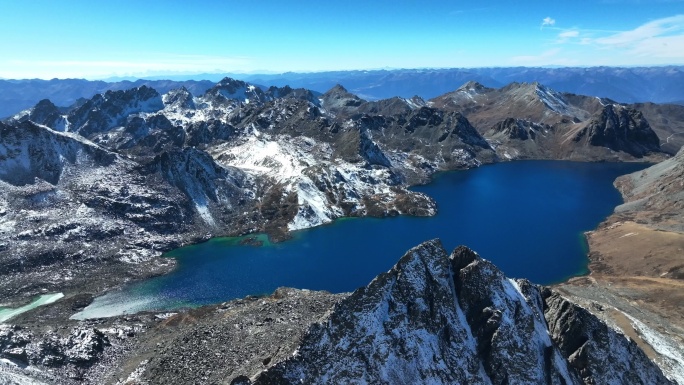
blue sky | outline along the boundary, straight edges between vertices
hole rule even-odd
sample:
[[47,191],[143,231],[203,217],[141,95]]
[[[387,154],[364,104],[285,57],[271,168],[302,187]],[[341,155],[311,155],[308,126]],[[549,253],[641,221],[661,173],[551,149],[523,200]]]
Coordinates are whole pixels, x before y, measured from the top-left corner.
[[339,2],[296,0],[224,1],[155,1],[0,0],[0,78],[95,78],[212,72],[270,72],[344,70],[357,69],[534,66],[624,66],[684,64],[684,0],[508,1],[368,1],[348,0]]

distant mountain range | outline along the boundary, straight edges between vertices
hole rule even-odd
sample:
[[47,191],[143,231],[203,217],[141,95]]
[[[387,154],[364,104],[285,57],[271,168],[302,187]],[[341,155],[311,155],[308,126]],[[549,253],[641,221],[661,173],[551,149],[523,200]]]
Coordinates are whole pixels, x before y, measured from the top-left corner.
[[624,103],[644,102],[684,104],[684,67],[680,66],[665,67],[620,68],[610,67],[576,68],[530,68],[526,67],[455,69],[416,69],[324,72],[318,73],[288,73],[277,75],[243,75],[237,77],[254,84],[287,85],[315,90],[321,92],[329,89],[336,84],[342,84],[351,92],[365,99],[371,100],[389,98],[394,96],[405,97],[419,96],[426,99],[433,98],[454,90],[469,81],[475,81],[487,87],[498,88],[514,82],[538,82],[557,91],[609,98]]
[[[268,86],[303,88],[322,93],[341,83],[351,92],[367,100],[376,100],[397,96],[407,98],[417,95],[425,99],[433,98],[453,90],[470,81],[475,81],[487,87],[499,88],[512,82],[539,82],[557,91],[608,98],[624,103],[646,102],[684,104],[684,66],[662,67],[617,68],[613,67],[572,68],[531,68],[525,67],[456,69],[411,69],[356,71],[338,71],[310,73],[258,74],[204,74],[180,76],[169,76],[170,80],[156,80],[90,81],[81,79],[23,80],[0,80],[0,117],[6,117],[34,105],[42,99],[49,99],[58,106],[71,106],[80,98],[90,98],[96,94],[112,90],[123,90],[145,85],[163,93],[183,86],[196,96],[203,95],[216,81],[228,76],[267,88]],[[205,80],[186,80],[190,78]]]

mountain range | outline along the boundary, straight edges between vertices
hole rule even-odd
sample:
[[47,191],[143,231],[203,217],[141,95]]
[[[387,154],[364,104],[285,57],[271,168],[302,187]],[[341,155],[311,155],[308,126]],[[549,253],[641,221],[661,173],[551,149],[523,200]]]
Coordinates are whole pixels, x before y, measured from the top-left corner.
[[[275,241],[286,239],[291,231],[320,225],[344,216],[434,215],[434,200],[407,187],[428,181],[436,171],[472,168],[489,163],[522,159],[561,159],[581,161],[659,161],[667,159],[680,138],[681,119],[676,106],[644,105],[644,111],[609,99],[559,92],[541,83],[513,83],[497,89],[472,81],[429,100],[418,97],[365,100],[337,84],[323,93],[287,86],[266,88],[226,77],[198,95],[183,87],[161,92],[145,85],[125,90],[108,90],[64,108],[46,99],[0,123],[0,301],[16,302],[45,291],[66,291],[70,295],[56,307],[65,313],[84,306],[94,296],[130,281],[170,271],[174,261],[158,257],[164,251],[217,236],[266,232]],[[311,317],[288,342],[298,353],[276,351],[283,360],[254,356],[268,372],[249,372],[234,381],[265,383],[291,383],[305,377],[309,383],[366,378],[366,382],[435,381],[578,383],[668,383],[659,370],[629,341],[586,312],[557,296],[523,281],[512,281],[465,248],[450,256],[434,241],[409,252],[393,270],[345,299],[326,299]],[[13,327],[0,330],[3,356],[45,367],[60,367],[82,380],[96,359],[110,345],[135,349],[108,336],[121,335],[121,341],[168,318],[170,324],[197,322],[178,316],[111,320],[120,325],[104,331],[96,323],[70,324],[70,335],[57,336],[46,330],[41,337]],[[170,373],[161,361],[141,363],[143,355],[116,354],[110,357],[134,357],[139,372]],[[182,343],[200,342],[213,330],[182,329],[194,333]],[[374,340],[371,350],[350,340]],[[49,314],[32,321],[51,323],[57,316]],[[269,315],[248,328],[279,319]],[[678,156],[666,169],[681,167]],[[372,319],[385,319],[388,325],[372,324]],[[200,364],[196,351],[186,358]],[[498,374],[504,366],[511,370],[503,378]],[[513,352],[529,352],[523,357],[512,357]],[[446,366],[459,369],[455,372],[440,371]],[[635,188],[634,196],[651,189]]]
[[[2,123],[0,141],[0,209],[3,213],[0,248],[7,251],[2,258],[3,296],[27,293],[26,281],[44,287],[82,284],[88,277],[71,278],[71,267],[100,269],[107,264],[130,271],[115,277],[139,276],[170,268],[154,257],[174,247],[214,236],[267,232],[275,240],[287,238],[289,231],[320,225],[344,216],[434,215],[435,206],[431,198],[406,188],[411,185],[426,182],[435,171],[468,168],[491,162],[521,159],[609,160],[664,159],[660,138],[639,110],[604,99],[559,93],[537,83],[516,83],[494,90],[472,82],[450,93],[431,100],[394,98],[367,102],[338,85],[320,95],[309,90],[272,87],[266,90],[242,81],[225,78],[198,97],[183,87],[163,94],[146,86],[98,94],[66,110],[46,99]],[[126,266],[131,261],[143,263],[144,268]],[[21,272],[38,276],[28,279]]]
[[605,67],[573,68],[539,68],[521,67],[430,69],[406,69],[304,73],[262,74],[200,74],[189,76],[170,76],[165,78],[94,81],[79,79],[56,79],[48,80],[32,79],[20,80],[0,79],[0,118],[9,116],[19,111],[30,107],[42,99],[49,99],[59,106],[70,106],[82,98],[88,99],[98,93],[103,93],[109,90],[122,90],[145,85],[163,93],[176,88],[185,87],[196,96],[200,96],[216,82],[227,76],[260,85],[265,89],[271,86],[282,87],[288,85],[294,88],[303,88],[322,93],[341,83],[353,93],[367,100],[375,100],[395,97],[410,98],[417,95],[425,99],[430,99],[451,91],[469,81],[475,81],[491,88],[499,88],[513,82],[524,83],[538,82],[558,91],[612,99],[624,103],[650,102],[655,103],[684,104],[684,70],[678,66],[662,67],[641,67],[627,68]]

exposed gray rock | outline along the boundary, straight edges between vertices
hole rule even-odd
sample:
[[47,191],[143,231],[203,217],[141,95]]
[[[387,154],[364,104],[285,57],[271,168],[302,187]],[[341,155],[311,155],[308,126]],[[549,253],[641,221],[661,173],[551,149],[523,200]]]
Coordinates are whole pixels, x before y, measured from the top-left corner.
[[108,91],[103,94],[99,94],[73,110],[68,115],[69,126],[67,131],[76,132],[85,137],[105,131],[117,126],[123,126],[130,115],[143,112],[155,112],[160,110],[164,107],[161,95],[155,90],[144,85],[133,89],[122,91]]
[[636,110],[613,105],[606,105],[601,112],[590,121],[587,126],[576,134],[573,141],[580,142],[584,139],[594,146],[602,146],[617,151],[623,151],[637,157],[641,157],[647,154],[660,151],[660,140],[641,113]]
[[545,295],[545,308],[544,312],[551,337],[569,363],[581,377],[585,384],[619,383],[624,384],[665,384],[669,382],[658,369],[654,371],[655,365],[633,341],[612,329],[587,310],[569,301],[558,294],[546,290]]
[[[506,159],[562,159],[585,160],[631,160],[648,156],[662,159],[661,140],[646,120],[641,112],[608,99],[563,93],[558,92],[538,83],[512,83],[499,89],[487,88],[475,83],[468,83],[457,90],[430,100],[429,105],[450,111],[461,112],[493,146],[500,157]],[[663,135],[666,130],[658,129]]]
[[[494,266],[467,248],[459,247],[449,257],[437,241],[429,241],[411,250],[388,272],[377,277],[366,287],[358,290],[338,304],[327,320],[311,327],[294,356],[270,368],[255,379],[254,384],[277,384],[374,383],[378,384],[453,383],[499,383],[593,384],[624,380],[630,383],[669,383],[659,370],[633,343],[604,324],[585,310],[581,315],[592,325],[586,333],[591,341],[591,353],[575,353],[574,344],[565,342],[582,340],[571,319],[549,317],[552,327],[550,336],[544,316],[544,308],[555,308],[555,301],[546,306],[540,289],[525,280],[509,280]],[[592,370],[586,371],[587,360],[594,360]]]

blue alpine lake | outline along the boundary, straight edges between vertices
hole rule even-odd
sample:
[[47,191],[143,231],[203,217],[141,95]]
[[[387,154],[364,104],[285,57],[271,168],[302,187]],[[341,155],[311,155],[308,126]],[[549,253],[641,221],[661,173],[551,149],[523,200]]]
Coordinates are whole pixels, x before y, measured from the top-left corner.
[[264,235],[257,236],[264,244],[260,246],[242,245],[240,238],[219,238],[175,250],[165,255],[178,260],[178,267],[172,273],[137,283],[98,298],[75,318],[103,317],[146,310],[167,310],[221,302],[250,295],[268,294],[281,286],[336,292],[352,291],[367,284],[377,275],[391,268],[408,249],[426,240],[439,238],[448,250],[463,244],[475,250],[484,258],[491,260],[510,277],[523,277],[540,284],[549,284],[587,273],[587,251],[583,232],[594,229],[623,200],[612,184],[616,177],[645,168],[646,164],[622,163],[586,163],[555,161],[517,161],[490,165],[470,170],[438,173],[429,185],[414,187],[415,191],[424,192],[436,200],[439,212],[434,217],[345,218],[324,226],[295,232],[292,239],[281,243],[270,243]]

